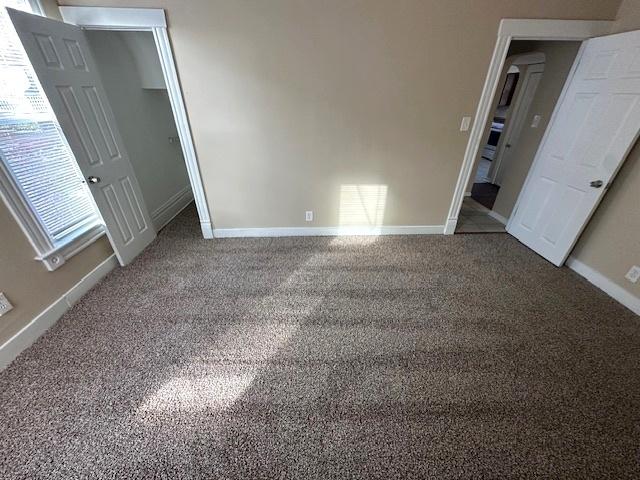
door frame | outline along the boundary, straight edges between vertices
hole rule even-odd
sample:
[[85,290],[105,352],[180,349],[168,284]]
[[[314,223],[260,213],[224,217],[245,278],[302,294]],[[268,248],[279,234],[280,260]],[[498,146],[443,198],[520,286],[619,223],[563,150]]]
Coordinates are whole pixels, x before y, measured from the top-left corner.
[[[521,67],[525,68],[524,73],[518,81],[521,87],[517,90],[516,98],[513,102],[512,111],[506,120],[506,127],[498,142],[497,151],[493,158],[489,173],[490,183],[496,184],[496,181],[501,170],[505,166],[503,162],[507,149],[514,145],[514,140],[511,137],[518,122],[524,122],[525,118],[529,111],[522,108],[529,92],[527,88],[530,75],[534,73],[531,69],[542,68],[541,72],[544,72],[545,62],[545,55],[541,53],[536,55],[526,54],[520,56],[516,56],[515,61],[510,64],[510,66]],[[529,57],[539,59],[537,62],[533,61],[529,62]],[[519,57],[525,57],[525,63],[521,63]]]
[[[470,178],[483,136],[484,128],[491,112],[492,101],[497,90],[501,73],[503,69],[511,41],[516,40],[534,40],[583,41],[593,37],[606,35],[612,32],[614,21],[551,20],[507,19],[502,19],[498,31],[497,39],[476,112],[475,117],[454,191],[443,234],[454,235],[466,188]],[[576,57],[576,61],[581,57],[582,51],[582,46]]]
[[182,91],[178,77],[168,33],[164,9],[133,8],[60,6],[59,9],[64,21],[88,30],[125,31],[151,32],[153,34],[170,102],[172,109],[195,202],[199,217],[202,234],[205,239],[213,239],[213,225],[203,185]]

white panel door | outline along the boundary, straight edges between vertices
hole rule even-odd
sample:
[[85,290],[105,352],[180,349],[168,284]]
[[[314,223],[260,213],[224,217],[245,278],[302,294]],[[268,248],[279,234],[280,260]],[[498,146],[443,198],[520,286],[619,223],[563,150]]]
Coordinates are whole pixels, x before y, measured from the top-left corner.
[[84,34],[79,27],[11,9],[7,9],[43,89],[54,111],[81,170],[89,185],[97,206],[105,222],[110,241],[121,265],[128,264],[155,238],[156,234],[139,186],[119,132]]
[[584,43],[574,75],[570,77],[553,115],[506,230],[523,243],[556,265],[562,265],[635,141],[640,130],[640,30],[590,39]]

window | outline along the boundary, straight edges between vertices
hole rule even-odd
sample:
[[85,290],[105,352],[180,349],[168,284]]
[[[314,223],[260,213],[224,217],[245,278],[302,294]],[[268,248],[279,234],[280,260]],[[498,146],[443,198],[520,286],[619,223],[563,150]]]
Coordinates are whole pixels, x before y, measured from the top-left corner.
[[0,192],[37,252],[37,259],[42,260],[50,270],[57,268],[69,257],[103,233],[102,221],[75,160],[46,97],[43,92],[4,7],[10,7],[40,14],[38,5],[28,0],[0,0],[0,113]]

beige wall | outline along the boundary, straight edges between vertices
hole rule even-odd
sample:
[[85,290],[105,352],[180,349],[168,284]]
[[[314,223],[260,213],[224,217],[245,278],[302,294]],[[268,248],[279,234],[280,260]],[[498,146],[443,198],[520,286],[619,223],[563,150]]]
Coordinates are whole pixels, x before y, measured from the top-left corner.
[[616,16],[615,32],[622,32],[640,29],[640,0],[623,0]]
[[48,272],[41,262],[34,260],[35,252],[4,203],[0,200],[0,291],[3,291],[14,306],[13,310],[0,317],[0,346],[10,338],[53,302],[57,300],[82,278],[109,256],[112,252],[109,243],[104,237],[66,262],[63,266],[53,272]]
[[[572,253],[574,257],[588,265],[631,293],[640,296],[640,283],[632,284],[625,279],[624,275],[632,265],[640,265],[640,216],[638,208],[638,194],[640,190],[640,144],[636,143],[635,147],[631,152]],[[625,0],[621,6],[616,23],[616,32],[640,29],[640,0]]]
[[[108,242],[104,237],[71,259],[56,271],[49,273],[41,262],[34,260],[35,252],[3,201],[0,199],[0,291],[5,293],[14,306],[13,310],[0,317],[0,346],[52,303],[58,299],[81,279],[110,255],[112,251]],[[54,1],[43,1],[47,15],[55,17],[57,8]]]
[[[339,224],[341,185],[372,184],[388,186],[383,222],[389,225],[443,225],[469,135],[458,131],[462,115],[474,114],[501,18],[614,19],[620,0],[549,0],[532,2],[528,0],[339,0],[315,1],[283,0],[173,0],[63,0],[60,4],[161,7],[167,10],[171,37],[207,194],[216,227],[330,226]],[[304,210],[315,210],[315,223],[304,223]]]
[[[528,50],[545,54],[545,65],[543,74],[528,112],[526,121],[519,137],[513,148],[508,162],[503,166],[502,183],[493,210],[504,217],[509,218],[534,158],[547,125],[580,46],[580,42],[554,42],[541,41],[537,42],[526,42]],[[538,128],[532,128],[530,120],[536,114],[541,115],[541,120]]]

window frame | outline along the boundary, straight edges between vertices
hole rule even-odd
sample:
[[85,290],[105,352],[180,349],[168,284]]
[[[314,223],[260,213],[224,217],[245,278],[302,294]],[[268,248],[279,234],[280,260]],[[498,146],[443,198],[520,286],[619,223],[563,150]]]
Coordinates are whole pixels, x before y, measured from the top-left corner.
[[32,13],[41,16],[45,16],[45,13],[41,0],[28,0],[29,5],[30,4],[32,11]]
[[[55,244],[51,239],[14,178],[4,160],[0,158],[0,196],[36,252],[35,260],[41,261],[49,271],[53,271],[60,267],[70,258],[103,236],[106,232],[104,224],[96,224],[76,235],[71,234],[63,243]],[[44,12],[40,0],[29,0],[34,14],[43,16]]]

